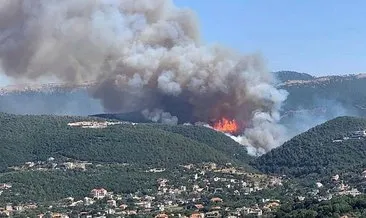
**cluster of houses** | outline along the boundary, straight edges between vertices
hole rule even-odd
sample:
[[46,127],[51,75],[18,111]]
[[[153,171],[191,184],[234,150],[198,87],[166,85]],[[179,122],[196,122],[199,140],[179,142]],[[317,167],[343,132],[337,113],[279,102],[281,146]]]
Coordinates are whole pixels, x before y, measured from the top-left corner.
[[[108,216],[123,217],[136,215],[154,217],[206,217],[211,218],[227,216],[234,217],[239,217],[246,215],[259,216],[273,212],[274,209],[280,206],[280,201],[273,199],[265,199],[255,204],[244,204],[239,207],[235,206],[231,206],[231,198],[245,199],[247,195],[250,195],[267,188],[282,186],[282,179],[278,177],[259,174],[248,172],[242,168],[235,167],[230,164],[220,165],[213,163],[205,163],[195,165],[191,164],[182,166],[174,169],[185,176],[186,180],[182,181],[180,176],[177,180],[161,177],[156,180],[156,185],[153,192],[145,193],[138,192],[134,193],[122,193],[116,194],[102,187],[92,189],[85,197],[77,199],[70,197],[66,198],[54,203],[53,208],[46,214],[40,214],[39,217],[61,217],[65,218],[76,212],[78,213],[79,217],[104,217]],[[157,168],[140,170],[144,173],[158,174],[165,175],[167,171],[173,170],[173,169]],[[51,158],[43,163],[28,163],[21,167],[39,168],[43,164],[56,163],[55,159]],[[10,204],[2,211],[7,211],[6,214],[24,211],[26,207],[18,208]],[[70,169],[82,162],[62,162]],[[67,208],[68,212],[59,213]],[[57,208],[64,208],[58,211]]]
[[[68,218],[76,215],[84,218],[101,217],[128,217],[132,216],[164,218],[169,217],[201,218],[242,217],[258,217],[270,215],[282,204],[279,199],[263,199],[255,203],[233,204],[232,199],[244,199],[262,190],[282,186],[283,181],[281,177],[253,173],[241,168],[235,167],[230,164],[220,165],[213,163],[204,163],[195,165],[191,164],[182,166],[178,170],[186,177],[185,181],[179,181],[182,177],[178,176],[177,180],[161,177],[157,179],[154,191],[148,193],[139,191],[135,193],[114,193],[102,187],[97,187],[93,189],[82,198],[69,197],[53,203],[48,212],[38,214],[38,218]],[[309,197],[316,198],[320,201],[329,200],[336,195],[349,195],[356,196],[362,193],[343,182],[339,175],[334,175],[327,184],[316,182],[316,189],[304,197],[297,196],[298,200],[302,201]],[[14,214],[34,210],[41,204],[26,204],[22,205],[9,203],[0,208],[0,215],[12,216]],[[166,175],[171,169],[159,168],[143,169],[141,173],[146,173]],[[11,184],[3,183],[0,187],[0,191],[7,191],[13,188]],[[26,163],[25,167],[35,167],[39,163]],[[51,158],[44,163],[55,163],[55,159]],[[361,177],[366,180],[366,170],[361,173]],[[78,162],[69,165],[70,170]],[[322,188],[327,192],[321,192]]]
[[[208,218],[228,217],[233,218],[237,217],[254,216],[258,217],[272,214],[281,204],[280,200],[274,199],[263,199],[259,202],[236,205],[232,199],[245,199],[249,196],[253,196],[262,190],[283,186],[283,181],[281,177],[255,173],[239,167],[235,167],[230,163],[219,165],[215,163],[187,164],[173,169],[160,168],[140,169],[141,173],[147,173],[153,175],[157,174],[158,178],[151,192],[121,193],[116,194],[102,187],[92,189],[82,198],[69,197],[55,202],[49,212],[40,214],[39,218],[46,217],[68,218],[71,213],[77,213],[79,217],[123,217],[134,216],[165,217]],[[356,196],[362,194],[357,189],[346,184],[338,175],[334,175],[328,183],[316,181],[316,189],[311,191],[306,197],[297,196],[298,200],[302,201],[309,197],[316,198],[320,201],[329,200],[336,195],[349,195]],[[70,170],[80,169],[85,171],[90,163],[79,161],[62,161],[51,157],[46,161],[28,162],[14,169],[19,170],[55,170],[59,169]],[[14,214],[37,209],[37,204],[26,204],[22,205],[9,203],[0,208],[0,214],[10,216]],[[10,183],[1,183],[0,188],[0,194],[13,188]],[[366,169],[359,176],[366,181]],[[166,178],[167,172],[177,176]],[[65,208],[67,212],[61,213]],[[63,208],[61,211],[56,208]]]
[[88,128],[105,128],[109,126],[116,125],[124,124],[124,122],[119,122],[101,121],[82,121],[78,122],[68,123],[67,125],[71,127]]
[[341,138],[334,139],[333,141],[334,143],[338,143],[349,140],[356,140],[365,139],[366,137],[366,130],[363,130],[359,131],[354,131],[349,134],[347,135],[349,136],[345,136]]
[[[331,180],[333,185],[329,192],[334,194],[335,195],[350,195],[354,197],[362,194],[357,188],[353,188],[342,180],[341,180],[339,175],[337,174],[333,176],[332,176]],[[366,171],[365,171],[361,174],[364,176],[366,175]]]
[[13,185],[5,183],[1,183],[0,186],[0,190],[7,190],[13,187],[11,186]]
[[9,167],[9,169],[17,171],[21,171],[28,170],[33,171],[38,170],[38,171],[59,170],[86,170],[88,166],[92,166],[92,163],[85,161],[64,161],[56,160],[55,158],[51,157],[46,161],[27,162],[22,165],[18,166]]
[[[62,207],[66,207],[71,208],[81,206],[85,208],[92,205],[104,205],[100,210],[78,211],[78,217],[88,218],[97,217],[104,218],[111,215],[118,217],[122,217],[138,215],[158,218],[161,217],[209,218],[213,218],[230,217],[230,218],[241,217],[248,215],[259,217],[270,212],[281,205],[279,200],[262,199],[262,204],[261,206],[257,204],[251,207],[227,208],[229,207],[222,208],[224,201],[221,197],[214,197],[210,198],[208,204],[211,204],[211,208],[207,208],[207,204],[189,201],[178,203],[173,201],[169,202],[157,196],[141,195],[136,193],[127,195],[117,194],[110,192],[103,188],[96,188],[91,191],[89,196],[77,201],[71,197],[62,200],[63,204]],[[48,212],[49,217],[58,217],[67,218],[69,217],[68,213]],[[39,214],[39,218],[45,217],[45,214]],[[125,199],[128,199],[128,203],[126,203]],[[163,181],[159,181],[162,185]]]
[[10,217],[15,213],[20,213],[27,210],[34,210],[38,208],[39,207],[35,204],[16,205],[9,203],[4,206],[6,207],[0,207],[0,217]]
[[[145,195],[146,196],[139,196],[138,194],[120,195],[109,192],[103,188],[98,188],[91,190],[90,195],[81,200],[76,201],[72,196],[61,200],[63,209],[66,207],[71,209],[80,206],[86,207],[94,205],[104,205],[100,210],[78,211],[78,217],[85,218],[90,218],[94,217],[105,218],[109,215],[113,215],[121,217],[139,215],[159,218],[160,217],[174,217],[197,218],[219,218],[223,217],[223,211],[220,205],[224,202],[222,198],[217,197],[213,197],[208,201],[214,205],[210,211],[205,210],[206,206],[201,203],[187,202],[181,205],[175,204],[172,202],[166,202],[169,206],[164,207],[163,203],[156,208],[154,205],[156,202],[157,197]],[[263,199],[263,206],[261,207],[257,204],[252,207],[242,207],[233,209],[229,211],[230,208],[224,208],[228,218],[241,217],[245,215],[260,216],[271,211],[271,210],[280,206],[279,201],[275,200]],[[36,204],[26,205],[13,205],[9,203],[4,208],[0,208],[0,215],[10,217],[16,213],[20,213],[25,211],[34,210],[38,207]],[[38,214],[37,218],[70,218],[70,213],[50,212]],[[128,204],[124,203],[125,198],[131,200]],[[186,210],[190,211],[189,214],[182,213],[182,210]],[[177,210],[169,210],[174,207]]]
[[[355,197],[356,196],[364,194],[357,189],[358,188],[353,187],[345,182],[346,181],[342,180],[338,173],[330,178],[330,182],[328,182],[324,184],[320,182],[316,182],[316,189],[314,189],[310,192],[309,193],[312,198],[316,198],[317,200],[322,201],[330,200],[335,196],[347,195]],[[366,182],[366,170],[364,170],[359,176]],[[306,198],[302,196],[298,196],[298,200],[302,201]],[[322,189],[324,194],[320,194]]]

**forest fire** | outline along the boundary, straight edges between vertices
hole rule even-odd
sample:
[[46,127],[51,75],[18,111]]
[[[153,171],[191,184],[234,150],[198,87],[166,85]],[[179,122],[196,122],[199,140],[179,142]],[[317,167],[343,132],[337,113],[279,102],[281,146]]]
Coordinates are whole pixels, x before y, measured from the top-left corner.
[[[89,105],[85,100],[94,100],[100,112],[123,114],[131,118],[136,115],[135,121],[143,121],[173,125],[189,123],[200,123],[207,124],[218,131],[228,133],[234,136],[240,136],[241,143],[254,148],[267,151],[282,144],[283,138],[287,137],[278,117],[281,107],[288,95],[287,90],[277,89],[277,81],[273,73],[267,71],[266,62],[257,51],[253,54],[244,54],[216,43],[206,44],[201,37],[199,22],[194,11],[176,6],[173,0],[93,0],[64,0],[60,1],[34,0],[27,1],[15,0],[3,0],[0,9],[0,76],[5,76],[17,84],[26,80],[35,84],[48,79],[72,86],[87,81],[96,81],[95,85],[82,92],[91,95],[92,99],[76,98],[71,99],[73,105],[74,100],[82,104]],[[67,110],[52,105],[53,101],[48,103],[45,113],[54,108],[58,114],[60,109]],[[84,114],[85,110],[79,108],[70,110],[70,113]]]
[[239,124],[234,120],[230,120],[226,118],[221,118],[223,119],[218,120],[213,126],[214,129],[218,131],[225,132],[223,133],[237,134],[240,129]]

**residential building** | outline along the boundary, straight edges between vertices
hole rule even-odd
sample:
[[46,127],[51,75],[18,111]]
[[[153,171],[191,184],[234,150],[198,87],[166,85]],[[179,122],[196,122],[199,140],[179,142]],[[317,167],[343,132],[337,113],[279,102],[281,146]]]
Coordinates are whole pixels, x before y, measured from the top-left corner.
[[108,192],[103,188],[99,189],[94,189],[91,191],[91,195],[92,197],[97,199],[101,199],[105,198]]

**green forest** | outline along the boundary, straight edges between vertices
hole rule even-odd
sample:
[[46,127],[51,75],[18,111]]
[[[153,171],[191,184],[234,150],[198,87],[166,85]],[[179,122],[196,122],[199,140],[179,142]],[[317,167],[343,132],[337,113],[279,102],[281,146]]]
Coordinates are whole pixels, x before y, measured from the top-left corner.
[[362,138],[346,140],[342,142],[333,142],[333,140],[346,137],[354,131],[366,129],[366,119],[362,118],[348,117],[339,117],[317,126],[293,138],[285,143],[281,146],[254,160],[253,165],[264,172],[270,173],[283,174],[294,177],[306,176],[310,174],[329,175],[339,170],[346,169],[350,169],[355,166],[366,162],[366,140]]
[[8,167],[21,164],[28,161],[45,160],[52,156],[58,156],[87,161],[118,163],[126,163],[142,165],[165,166],[177,165],[186,163],[217,162],[231,162],[245,164],[251,160],[244,147],[222,134],[204,127],[197,127],[189,129],[182,127],[168,127],[143,124],[134,125],[126,124],[111,126],[104,129],[87,129],[67,126],[69,122],[89,120],[95,120],[99,118],[48,116],[41,116],[0,114],[0,171],[6,171]]

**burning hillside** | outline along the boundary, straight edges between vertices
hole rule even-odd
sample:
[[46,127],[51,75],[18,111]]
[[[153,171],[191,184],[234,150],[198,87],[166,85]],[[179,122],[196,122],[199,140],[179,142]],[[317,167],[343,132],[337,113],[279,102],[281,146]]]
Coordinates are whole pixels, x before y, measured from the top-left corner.
[[224,118],[221,119],[214,123],[213,128],[218,131],[220,131],[226,133],[235,134],[239,134],[241,131],[241,129],[239,125],[236,120],[231,120]]
[[240,143],[258,148],[262,151],[267,151],[283,142],[283,132],[277,122],[279,118],[278,112],[282,102],[286,99],[287,93],[274,87],[272,75],[266,71],[261,59],[258,55],[242,55],[230,49],[219,46],[206,46],[201,43],[195,14],[191,10],[178,8],[169,0],[116,0],[112,1],[98,0],[61,0],[57,1],[41,0],[24,1],[20,0],[7,0],[0,5],[0,63],[7,77],[36,80],[51,77],[70,84],[76,81],[99,81],[90,93],[93,97],[101,100],[106,112],[119,112],[142,111],[145,117],[153,121],[173,124],[179,122],[186,123],[203,122],[211,124],[220,131],[241,135]]

